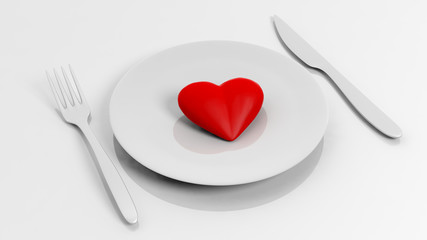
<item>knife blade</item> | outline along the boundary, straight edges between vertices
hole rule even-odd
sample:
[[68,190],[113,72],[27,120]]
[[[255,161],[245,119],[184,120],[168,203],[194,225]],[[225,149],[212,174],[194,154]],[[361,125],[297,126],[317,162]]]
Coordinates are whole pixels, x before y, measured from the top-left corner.
[[402,136],[402,132],[399,126],[395,123],[382,111],[375,105],[351,83],[337,70],[322,56],[280,18],[274,15],[273,19],[275,27],[280,38],[290,51],[299,59],[310,67],[321,71],[329,77],[342,93],[356,112],[374,128],[389,138],[399,138]]

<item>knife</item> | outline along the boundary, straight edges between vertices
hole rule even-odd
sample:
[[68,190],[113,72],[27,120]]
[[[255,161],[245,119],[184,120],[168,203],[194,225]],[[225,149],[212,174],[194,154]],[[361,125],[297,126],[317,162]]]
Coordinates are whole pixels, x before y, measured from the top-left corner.
[[377,107],[326,60],[302,38],[282,20],[277,16],[273,17],[275,27],[281,39],[293,54],[303,62],[310,67],[321,71],[325,74],[329,76],[348,101],[360,115],[363,118],[374,128],[389,138],[398,138],[402,136],[402,131],[390,118]]

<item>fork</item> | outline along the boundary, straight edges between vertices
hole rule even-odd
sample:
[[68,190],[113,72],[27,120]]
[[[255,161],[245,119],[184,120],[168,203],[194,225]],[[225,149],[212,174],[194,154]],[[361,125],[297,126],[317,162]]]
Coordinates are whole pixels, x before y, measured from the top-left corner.
[[[45,72],[59,110],[65,122],[77,126],[82,132],[87,139],[93,151],[99,166],[101,177],[103,177],[106,183],[107,187],[110,191],[120,211],[124,218],[129,224],[133,224],[137,223],[138,219],[136,208],[129,192],[123,180],[114,164],[108,156],[96,138],[90,127],[89,122],[91,111],[85,98],[75,75],[70,65],[69,66],[69,74],[62,66],[61,68],[63,79],[58,73],[56,69],[53,70],[56,81],[56,86],[48,71]],[[65,80],[66,87],[62,84]]]

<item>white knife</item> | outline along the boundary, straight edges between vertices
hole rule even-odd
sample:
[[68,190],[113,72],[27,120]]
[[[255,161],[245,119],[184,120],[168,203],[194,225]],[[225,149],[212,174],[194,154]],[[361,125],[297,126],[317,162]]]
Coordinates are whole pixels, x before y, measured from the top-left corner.
[[278,17],[274,15],[274,24],[281,39],[290,50],[302,61],[310,67],[320,70],[329,76],[343,94],[354,108],[370,125],[386,136],[392,138],[398,138],[402,136],[402,130],[386,115],[353,85],[327,61],[282,20]]

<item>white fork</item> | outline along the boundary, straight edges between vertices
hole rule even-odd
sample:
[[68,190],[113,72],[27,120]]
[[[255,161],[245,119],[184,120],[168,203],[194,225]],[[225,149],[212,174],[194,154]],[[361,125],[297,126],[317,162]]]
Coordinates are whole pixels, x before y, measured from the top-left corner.
[[[95,157],[98,162],[101,172],[114,199],[124,218],[128,223],[133,224],[137,223],[138,219],[136,208],[127,188],[123,180],[114,164],[105,152],[92,131],[89,124],[90,109],[84,96],[74,73],[70,65],[69,67],[70,77],[63,67],[61,67],[63,77],[62,81],[60,74],[54,68],[54,74],[56,81],[55,85],[47,70],[46,73],[47,77],[58,107],[62,115],[64,120],[68,123],[76,125],[84,134],[93,150]],[[66,87],[64,87],[63,81],[64,80],[66,84]]]

